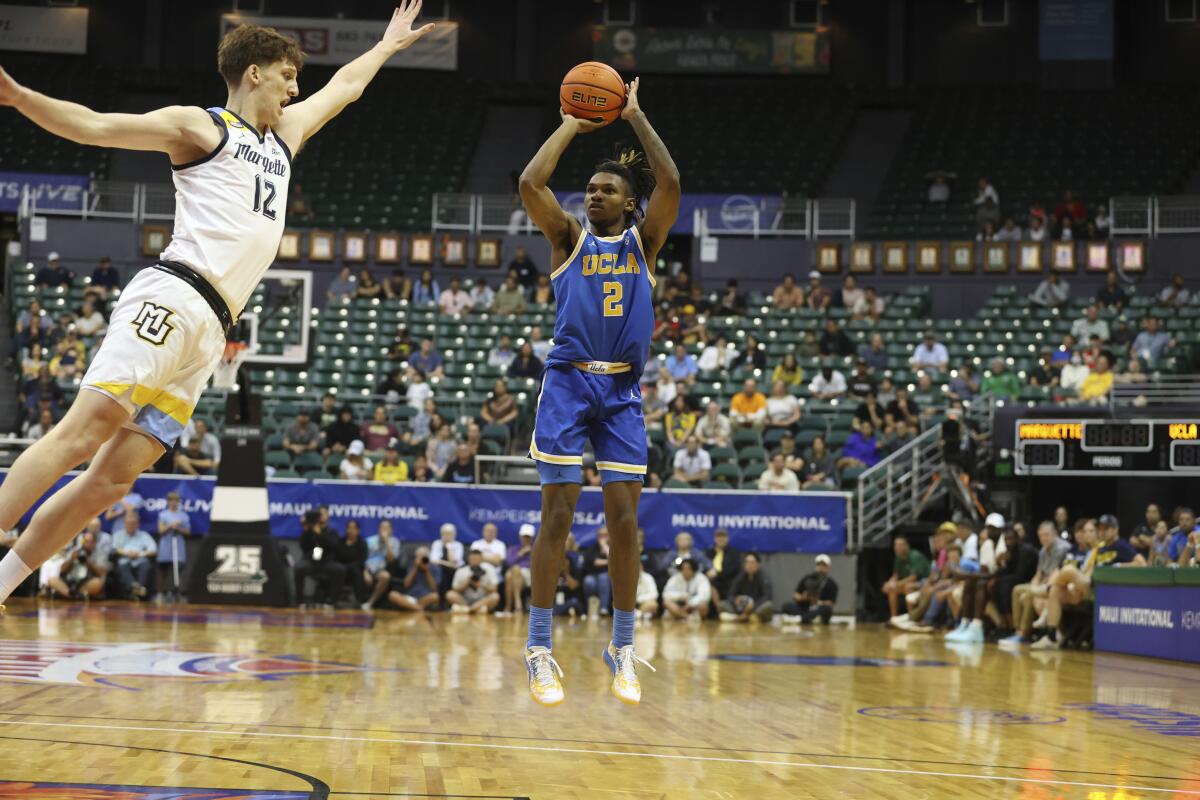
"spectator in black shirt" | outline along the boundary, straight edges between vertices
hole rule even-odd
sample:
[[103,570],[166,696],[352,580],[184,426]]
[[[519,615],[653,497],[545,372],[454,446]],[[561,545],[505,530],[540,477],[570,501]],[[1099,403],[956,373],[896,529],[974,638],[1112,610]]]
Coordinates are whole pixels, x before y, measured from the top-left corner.
[[537,266],[530,260],[526,251],[523,247],[518,247],[512,260],[509,265],[509,270],[517,271],[518,282],[528,294],[535,287],[539,273]]
[[1018,585],[1030,583],[1038,570],[1039,550],[1030,543],[1020,538],[1014,529],[1009,528],[1003,534],[1006,551],[996,557],[1000,563],[992,583],[992,600],[1001,618],[999,628],[1013,630],[1012,609],[1012,601],[1013,589]]
[[88,291],[98,295],[101,300],[106,300],[111,292],[121,287],[120,275],[112,265],[111,259],[106,256],[100,259],[98,265],[91,274]]
[[344,454],[354,440],[359,438],[361,427],[354,419],[354,411],[350,406],[346,405],[339,408],[337,420],[324,429],[324,447],[326,454],[331,453]]
[[1096,298],[1097,304],[1103,308],[1111,308],[1121,311],[1128,301],[1128,296],[1124,290],[1119,284],[1117,274],[1113,269],[1106,274],[1105,284],[1097,293]]
[[459,443],[456,448],[456,458],[447,466],[443,476],[443,482],[462,484],[472,484],[476,482],[475,473],[475,460],[468,445]]
[[763,623],[770,622],[774,614],[771,585],[768,578],[761,570],[760,559],[756,553],[750,552],[743,557],[742,570],[731,586],[728,597],[720,602],[720,620],[726,622],[748,622],[752,617]]
[[543,362],[534,355],[531,343],[527,340],[522,343],[517,355],[510,364],[507,370],[507,376],[511,378],[539,378],[543,370]]
[[855,370],[848,380],[849,394],[854,397],[865,398],[875,392],[876,382],[870,371],[868,364],[865,359],[859,358],[855,364]]
[[729,279],[725,289],[718,299],[715,308],[717,314],[740,316],[745,312],[746,305],[744,297],[738,292],[739,285],[737,279]]
[[1031,386],[1048,388],[1057,386],[1060,379],[1061,363],[1054,363],[1051,350],[1043,350],[1040,356],[1040,363],[1028,374],[1028,379]]
[[828,555],[822,554],[816,557],[814,571],[801,579],[796,588],[792,600],[783,605],[782,612],[785,621],[797,621],[807,625],[819,618],[824,624],[828,624],[832,616],[838,593],[838,585],[829,575],[832,561]]
[[367,543],[361,536],[361,529],[357,520],[351,520],[347,523],[345,537],[340,540],[336,550],[336,560],[346,569],[346,577],[352,586],[356,603],[360,603],[368,596],[368,589],[366,585],[364,573],[368,552]]
[[403,368],[398,367],[391,370],[386,378],[380,383],[376,389],[376,394],[386,397],[388,402],[393,403],[398,403],[401,397],[406,396],[407,387],[403,379],[405,372]]
[[765,351],[759,348],[756,338],[752,335],[746,335],[744,347],[735,357],[732,363],[732,369],[765,369],[766,363],[766,356]]
[[821,355],[851,356],[854,352],[854,346],[849,337],[840,328],[836,320],[831,318],[826,321],[824,332],[818,341],[819,351]]
[[726,595],[740,571],[742,562],[742,553],[729,544],[729,532],[723,528],[718,528],[713,533],[714,545],[704,552],[711,564],[706,574],[709,579],[713,589],[713,599],[715,604],[719,604],[720,598]]
[[47,257],[47,265],[38,270],[35,276],[35,283],[40,290],[49,287],[70,287],[74,276],[72,272],[60,264],[58,252],[50,252]]
[[884,431],[889,427],[886,423],[886,410],[878,402],[876,394],[872,389],[864,398],[857,408],[852,423],[853,430],[859,430],[863,422],[869,422],[875,430]]
[[27,325],[13,337],[13,343],[12,352],[14,356],[19,355],[24,350],[28,350],[34,344],[38,344],[45,348],[50,344],[46,323],[41,315],[30,317]]
[[335,603],[341,594],[346,575],[346,567],[336,559],[341,542],[336,532],[322,523],[322,511],[309,511],[305,516],[299,543],[302,553],[302,561],[293,568],[297,595],[302,606],[306,604],[305,578],[312,577],[318,584],[318,597],[322,583],[325,590],[324,596],[326,604]]
[[896,388],[896,398],[887,405],[886,412],[889,425],[894,425],[896,420],[903,418],[913,430],[919,430],[920,407],[910,396],[907,386],[901,385]]
[[837,481],[835,456],[827,448],[823,437],[817,436],[813,441],[805,461],[803,478],[802,489],[808,489],[815,485],[820,486],[827,486],[832,485]]

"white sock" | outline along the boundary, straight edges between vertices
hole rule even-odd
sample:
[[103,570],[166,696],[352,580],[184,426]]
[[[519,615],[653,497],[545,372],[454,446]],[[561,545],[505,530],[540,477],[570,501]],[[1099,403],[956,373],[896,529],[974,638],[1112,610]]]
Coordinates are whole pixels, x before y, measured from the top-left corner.
[[32,572],[32,568],[26,565],[15,550],[10,550],[0,562],[0,603],[6,601],[11,594]]

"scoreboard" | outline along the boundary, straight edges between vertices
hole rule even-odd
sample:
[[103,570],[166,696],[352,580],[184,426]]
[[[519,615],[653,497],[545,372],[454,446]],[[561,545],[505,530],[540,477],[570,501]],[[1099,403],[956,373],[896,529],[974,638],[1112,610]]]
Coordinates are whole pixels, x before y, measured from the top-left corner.
[[1142,476],[1191,475],[1200,476],[1200,419],[1124,419],[1019,419],[1016,423],[1016,444],[1015,475],[1092,475],[1107,474]]

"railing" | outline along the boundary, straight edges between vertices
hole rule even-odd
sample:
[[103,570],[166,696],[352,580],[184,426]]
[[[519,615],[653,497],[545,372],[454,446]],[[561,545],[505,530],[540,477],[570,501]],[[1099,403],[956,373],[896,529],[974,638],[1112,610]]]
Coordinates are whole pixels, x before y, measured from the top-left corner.
[[18,217],[24,219],[35,215],[44,216],[67,216],[85,219],[108,219],[127,220],[139,223],[149,220],[171,220],[174,216],[174,188],[169,184],[150,184],[114,181],[94,181],[88,189],[81,193],[78,207],[62,208],[38,204],[37,195],[27,187],[23,188],[18,207]]
[[1142,236],[1155,237],[1163,235],[1200,233],[1200,195],[1176,195],[1172,196],[1139,196],[1110,198],[1111,236]]
[[445,193],[435,193],[433,199],[432,227],[434,231],[456,231],[477,232],[477,209],[474,195]]
[[1150,380],[1132,383],[1122,383],[1114,382],[1109,393],[1109,410],[1115,415],[1125,412],[1140,411],[1149,406],[1162,406],[1194,404],[1200,396],[1200,375],[1159,375]]
[[862,473],[858,479],[854,497],[856,530],[854,540],[856,549],[884,544],[889,533],[896,527],[916,518],[921,508],[944,493],[940,478],[944,465],[942,453],[940,427],[935,426],[925,431],[908,444]]
[[1109,202],[1110,236],[1151,236],[1153,231],[1153,198],[1144,196],[1126,197],[1112,197]]
[[1200,196],[1190,195],[1153,197],[1154,235],[1167,234],[1200,233]]
[[815,212],[813,224],[813,238],[838,237],[846,237],[851,239],[855,238],[856,214],[856,204],[854,200],[849,198],[826,198],[815,201]]

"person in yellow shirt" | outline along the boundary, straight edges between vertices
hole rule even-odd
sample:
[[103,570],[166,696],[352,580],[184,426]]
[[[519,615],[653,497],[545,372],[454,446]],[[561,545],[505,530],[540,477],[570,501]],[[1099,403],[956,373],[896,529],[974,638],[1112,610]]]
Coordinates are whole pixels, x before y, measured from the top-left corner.
[[1112,355],[1107,351],[1102,351],[1097,357],[1095,366],[1084,380],[1079,390],[1079,399],[1093,403],[1102,402],[1107,396],[1111,389],[1114,377],[1112,370]]
[[730,421],[736,427],[745,427],[762,428],[766,418],[766,398],[764,394],[758,391],[756,379],[750,378],[744,382],[743,391],[735,394],[731,401]]
[[804,371],[797,361],[795,354],[789,353],[784,356],[781,363],[774,368],[772,376],[772,382],[782,381],[789,386],[797,386],[803,383],[804,375]]
[[666,417],[665,425],[668,443],[674,450],[683,447],[688,436],[692,434],[698,422],[698,415],[692,407],[689,396],[678,393],[672,402],[671,408]]
[[397,446],[394,440],[387,447],[383,460],[375,465],[373,476],[373,480],[390,484],[407,481],[409,471],[407,463],[400,459]]

